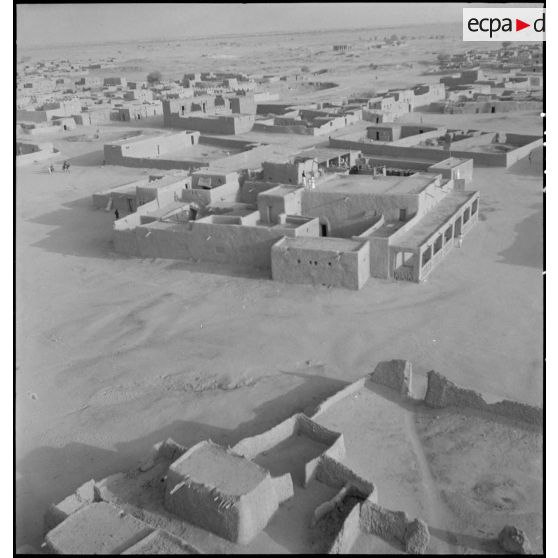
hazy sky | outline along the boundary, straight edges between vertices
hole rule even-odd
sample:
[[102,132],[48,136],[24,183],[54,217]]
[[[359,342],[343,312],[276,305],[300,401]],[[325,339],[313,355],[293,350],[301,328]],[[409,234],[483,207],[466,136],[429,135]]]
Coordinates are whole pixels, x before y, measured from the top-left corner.
[[[17,5],[17,39],[19,47],[80,42],[101,42],[161,38],[183,38],[210,35],[283,31],[302,31],[311,29],[348,28],[444,22],[461,22],[463,6],[480,6],[484,4],[406,3],[365,3],[325,3],[195,4],[53,4]],[[523,4],[506,4],[510,7]]]

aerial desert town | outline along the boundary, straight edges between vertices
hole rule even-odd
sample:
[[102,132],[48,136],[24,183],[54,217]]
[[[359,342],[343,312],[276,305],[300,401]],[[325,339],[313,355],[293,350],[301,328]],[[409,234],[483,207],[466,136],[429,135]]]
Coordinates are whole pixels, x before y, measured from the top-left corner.
[[[543,118],[543,42],[463,42],[460,3],[451,22],[377,25],[354,14],[352,27],[306,28],[271,32],[208,32],[140,39],[104,38],[60,44],[53,27],[51,44],[25,43],[34,18],[58,16],[49,5],[18,6],[15,132],[16,199],[15,546],[17,554],[272,554],[276,553],[435,554],[538,554],[543,552]],[[167,19],[209,9],[207,4],[163,6]],[[121,4],[132,27],[149,4]],[[408,10],[443,10],[442,4],[408,4]],[[86,4],[64,6],[87,19]],[[323,4],[324,11],[351,10],[351,5]],[[259,5],[220,6],[249,12]],[[289,4],[268,7],[278,17]],[[390,7],[376,5],[389,23]],[[374,2],[359,6],[374,13]]]

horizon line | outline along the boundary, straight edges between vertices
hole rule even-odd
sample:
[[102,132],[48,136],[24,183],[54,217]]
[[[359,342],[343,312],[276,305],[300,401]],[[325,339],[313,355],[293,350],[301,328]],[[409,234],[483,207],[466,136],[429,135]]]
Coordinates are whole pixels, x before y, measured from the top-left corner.
[[90,41],[57,43],[43,43],[31,45],[19,45],[16,36],[16,49],[35,49],[47,47],[63,47],[89,45],[114,44],[121,44],[141,42],[189,41],[220,38],[249,37],[253,37],[269,35],[298,34],[313,34],[328,31],[332,32],[339,31],[369,31],[377,29],[395,29],[405,27],[420,27],[434,24],[447,25],[462,24],[461,20],[451,21],[423,23],[413,23],[398,25],[379,25],[372,27],[357,27],[327,28],[290,31],[286,30],[268,31],[257,33],[234,33],[191,36],[186,39],[183,37],[148,37],[140,39],[114,40],[110,40],[101,42]]

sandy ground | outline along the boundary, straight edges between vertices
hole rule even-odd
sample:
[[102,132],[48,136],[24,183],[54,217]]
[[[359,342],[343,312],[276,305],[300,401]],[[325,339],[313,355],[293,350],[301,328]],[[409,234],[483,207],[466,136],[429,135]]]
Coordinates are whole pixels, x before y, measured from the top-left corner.
[[[464,553],[499,553],[496,541],[499,532],[509,521],[526,531],[535,552],[542,552],[542,437],[538,429],[518,422],[468,410],[436,410],[410,402],[403,402],[391,389],[368,382],[366,386],[333,406],[317,417],[316,421],[331,429],[343,432],[347,455],[345,462],[358,473],[372,478],[377,489],[379,504],[393,510],[405,510],[411,518],[420,517],[428,523],[431,536],[428,552],[433,554]],[[383,548],[376,537],[361,535],[352,552],[359,553],[391,553],[404,550],[395,543]]]
[[[264,430],[370,372],[379,360],[403,357],[440,372],[464,386],[535,404],[542,404],[542,224],[543,218],[541,153],[506,170],[476,168],[473,188],[481,191],[480,221],[465,240],[461,250],[454,250],[423,285],[371,280],[358,292],[272,282],[264,272],[196,262],[126,258],[114,253],[111,242],[112,213],[92,209],[91,194],[148,175],[148,170],[102,167],[102,143],[132,130],[132,126],[103,126],[100,141],[53,141],[62,151],[55,163],[58,171],[50,177],[45,163],[17,169],[16,215],[17,335],[16,408],[17,525],[16,544],[40,544],[43,514],[48,504],[60,500],[85,481],[127,469],[143,458],[153,443],[170,436],[186,446],[207,438],[230,444]],[[456,116],[416,114],[408,116],[438,123],[451,121],[457,126],[541,133],[541,119],[532,114]],[[421,80],[414,75],[394,70],[381,75],[387,80],[404,74],[410,84]],[[433,459],[430,451],[448,451],[450,467],[453,449],[424,444],[426,459]],[[71,174],[58,172],[64,158],[72,161]],[[435,41],[418,55],[434,58]],[[95,130],[81,128],[67,135],[89,135]],[[359,77],[364,88],[370,76]]]
[[426,283],[419,285],[370,280],[360,292],[274,283],[262,272],[202,263],[126,258],[113,253],[110,238],[112,215],[91,208],[91,193],[144,176],[146,171],[98,166],[100,147],[89,142],[64,142],[63,153],[75,161],[70,174],[48,174],[44,164],[18,170],[17,195],[17,466],[18,542],[39,542],[44,508],[84,482],[131,466],[155,442],[169,435],[188,445],[208,437],[228,443],[260,431],[371,370],[378,360],[402,357],[440,371],[463,385],[535,404],[542,403],[542,202],[540,157],[507,170],[476,169],[474,187],[482,191],[480,221],[459,250],[453,251]]

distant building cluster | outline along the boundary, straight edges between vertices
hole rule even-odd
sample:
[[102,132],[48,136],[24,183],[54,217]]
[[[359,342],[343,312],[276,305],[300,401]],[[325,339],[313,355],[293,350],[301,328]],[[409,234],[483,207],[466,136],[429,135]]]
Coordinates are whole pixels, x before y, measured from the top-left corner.
[[542,110],[544,80],[542,61],[542,47],[536,44],[517,47],[506,46],[495,51],[482,51],[474,50],[450,56],[439,55],[439,66],[428,73],[454,72],[439,79],[446,89],[446,98],[432,103],[429,108],[434,112],[458,114],[494,113],[529,110]]
[[[201,260],[246,265],[267,270],[274,280],[360,289],[370,277],[418,282],[423,281],[447,253],[457,246],[479,217],[479,192],[466,190],[476,165],[506,168],[532,152],[542,141],[539,137],[396,122],[418,108],[471,112],[494,112],[510,100],[490,98],[494,89],[517,92],[543,85],[541,76],[515,68],[500,72],[478,68],[478,59],[469,53],[440,61],[440,71],[461,63],[459,75],[443,76],[439,82],[376,92],[372,94],[307,103],[282,102],[268,87],[280,82],[312,84],[323,91],[337,84],[311,81],[320,71],[281,75],[214,72],[185,73],[182,80],[133,82],[122,76],[95,77],[89,73],[106,67],[79,67],[80,78],[54,78],[55,88],[47,93],[39,77],[76,72],[77,68],[70,64],[24,66],[18,76],[18,133],[34,135],[44,128],[65,130],[111,122],[140,120],[160,116],[166,132],[144,130],[104,145],[104,164],[152,169],[151,177],[94,195],[94,206],[114,212],[113,240],[116,251],[133,256]],[[18,141],[18,165],[48,159],[56,153],[51,143]],[[321,144],[306,148],[262,142],[261,136],[272,138],[274,134],[323,137]],[[502,49],[486,59],[508,65],[530,53],[530,64],[538,51],[535,47],[526,49]],[[333,45],[334,50],[345,51],[352,45]],[[393,35],[384,39],[392,43],[404,39]]]

